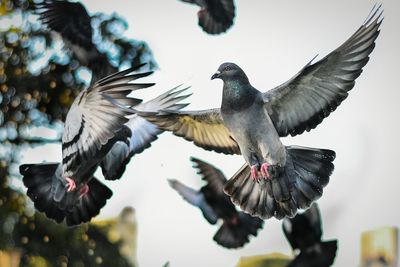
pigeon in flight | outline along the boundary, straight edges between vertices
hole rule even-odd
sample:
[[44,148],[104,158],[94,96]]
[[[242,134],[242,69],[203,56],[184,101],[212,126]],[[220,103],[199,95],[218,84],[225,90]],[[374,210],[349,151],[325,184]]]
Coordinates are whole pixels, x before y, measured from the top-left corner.
[[325,241],[321,241],[322,233],[322,229],[320,212],[317,204],[313,203],[311,207],[306,211],[304,213],[298,214],[292,219],[286,218],[283,221],[282,228],[285,235],[292,248],[296,253],[296,257],[287,267],[328,267],[332,265],[336,256],[337,246],[337,240]]
[[220,245],[227,248],[238,248],[249,242],[249,236],[256,236],[259,229],[263,228],[263,221],[257,217],[253,217],[245,213],[236,210],[235,206],[231,202],[229,198],[223,191],[223,187],[226,181],[225,177],[220,170],[205,162],[192,157],[191,160],[195,165],[193,166],[198,169],[198,173],[202,175],[207,184],[198,191],[186,186],[178,181],[173,179],[169,180],[169,184],[173,188],[189,203],[197,207],[202,211],[203,215],[210,224],[216,224],[219,218],[224,222],[215,235],[213,239]]
[[93,30],[91,24],[91,18],[82,4],[78,2],[72,2],[61,0],[47,0],[35,6],[42,22],[51,30],[61,35],[65,45],[73,54],[77,59],[81,65],[86,66],[93,71],[91,83],[92,85],[98,80],[111,74],[117,72],[118,69],[111,64],[105,54],[99,51],[92,41]]
[[233,0],[180,0],[188,3],[199,5],[201,9],[197,12],[198,18],[198,23],[201,28],[206,32],[210,34],[219,34],[224,32],[228,30],[233,24],[233,20],[235,16],[235,8]]
[[360,74],[375,46],[375,41],[379,34],[379,28],[382,21],[380,7],[373,9],[364,24],[342,45],[322,59],[314,63],[309,63],[288,81],[273,89],[263,93],[252,86],[244,71],[234,63],[223,63],[211,79],[223,79],[223,92],[221,108],[198,111],[162,111],[158,113],[145,113],[139,114],[164,130],[172,131],[176,135],[184,138],[205,149],[227,154],[242,154],[247,163],[225,184],[224,190],[243,211],[264,219],[274,216],[278,219],[295,216],[298,209],[305,209],[321,196],[334,168],[333,161],[336,153],[330,150],[295,146],[284,146],[279,138],[290,135],[294,136],[314,128],[335,109],[346,97],[355,84],[355,80]]
[[[131,81],[150,75],[152,72],[130,74],[144,65],[135,67],[109,76],[98,81],[93,85],[79,94],[71,106],[66,118],[62,140],[62,163],[25,164],[20,166],[20,172],[23,176],[24,185],[28,188],[27,193],[34,203],[36,208],[59,223],[65,219],[68,226],[87,222],[98,213],[112,195],[111,190],[92,175],[100,164],[107,180],[119,179],[132,154],[139,153],[151,143],[161,131],[154,126],[134,114],[132,118],[128,119],[132,112],[128,108],[133,106],[146,110],[159,107],[169,107],[176,110],[186,105],[176,103],[187,96],[176,96],[183,91],[174,89],[144,104],[138,99],[126,97],[131,91],[145,88],[155,85],[151,83],[132,83]],[[115,106],[112,101],[116,101],[120,104]],[[115,172],[112,168],[118,168]],[[125,147],[120,144],[125,143]]]

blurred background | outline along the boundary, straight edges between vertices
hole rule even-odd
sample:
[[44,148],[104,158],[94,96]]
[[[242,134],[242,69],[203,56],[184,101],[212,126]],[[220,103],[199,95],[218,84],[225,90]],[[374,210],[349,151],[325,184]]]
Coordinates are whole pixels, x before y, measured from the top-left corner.
[[[132,206],[130,222],[137,221],[137,241],[136,260],[129,262],[115,243],[123,241],[108,236],[102,223],[67,229],[35,214],[31,202],[24,197],[25,190],[18,172],[19,164],[61,160],[61,134],[66,113],[75,96],[90,83],[91,70],[79,65],[63,48],[62,40],[47,31],[33,14],[27,0],[1,0],[0,11],[0,238],[1,251],[19,247],[24,266],[31,266],[39,250],[48,253],[42,256],[60,264],[71,264],[75,254],[76,266],[112,265],[107,260],[121,259],[120,265],[161,266],[168,261],[174,266],[235,266],[240,257],[275,252],[291,255],[291,248],[282,234],[280,221],[273,219],[266,221],[264,229],[242,249],[228,250],[220,247],[211,239],[216,228],[206,223],[200,212],[186,203],[168,186],[166,178],[175,178],[197,188],[203,185],[188,159],[193,156],[214,164],[229,178],[243,163],[243,157],[222,155],[205,151],[182,139],[165,132],[149,149],[133,157],[121,181],[106,183],[115,192],[96,220],[109,222],[108,218],[118,217],[125,206]],[[236,14],[234,26],[226,33],[216,36],[207,35],[198,27],[196,14],[198,7],[175,0],[122,0],[108,1],[89,0],[82,1],[93,18],[92,23],[95,33],[93,40],[100,51],[105,52],[113,65],[122,69],[140,62],[150,62],[148,68],[159,70],[147,80],[157,83],[156,87],[134,93],[136,97],[149,99],[181,83],[192,86],[191,105],[186,109],[204,109],[220,106],[223,83],[209,80],[220,64],[227,61],[234,62],[243,67],[254,87],[265,91],[288,80],[318,53],[321,58],[344,42],[363,22],[376,2],[367,0],[341,1],[288,1],[236,0]],[[370,229],[400,225],[400,205],[397,199],[400,184],[397,167],[399,159],[399,86],[397,82],[400,40],[400,2],[396,0],[383,0],[385,19],[370,60],[349,96],[336,111],[315,130],[294,138],[284,138],[283,143],[333,149],[337,152],[336,168],[322,198],[318,202],[322,213],[325,239],[338,238],[339,244],[335,266],[360,266],[361,234]]]

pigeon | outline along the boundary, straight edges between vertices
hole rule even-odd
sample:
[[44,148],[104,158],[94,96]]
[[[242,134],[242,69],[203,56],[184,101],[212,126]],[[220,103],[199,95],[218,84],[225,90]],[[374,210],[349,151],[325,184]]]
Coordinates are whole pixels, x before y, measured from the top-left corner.
[[36,4],[35,9],[40,16],[40,20],[51,30],[61,35],[65,45],[77,59],[80,64],[87,67],[92,70],[92,74],[91,85],[100,79],[116,72],[118,69],[110,63],[106,54],[100,52],[94,44],[92,40],[93,32],[91,24],[91,18],[83,5],[78,2],[72,2],[61,0],[47,0],[42,3]]
[[296,146],[284,146],[279,137],[295,136],[315,128],[319,124],[348,96],[348,92],[354,87],[356,78],[361,74],[362,68],[366,65],[375,46],[375,41],[379,34],[382,21],[380,7],[373,9],[365,22],[346,42],[322,59],[314,63],[310,62],[290,80],[275,88],[263,93],[253,87],[244,71],[235,63],[223,63],[211,79],[223,79],[222,103],[220,108],[196,111],[173,111],[163,110],[157,113],[141,113],[140,115],[164,130],[171,131],[176,135],[182,137],[207,150],[228,154],[242,154],[246,162],[240,169],[224,186],[224,192],[229,195],[233,203],[249,214],[265,219],[273,217],[278,219],[295,216],[298,209],[306,209],[323,194],[323,189],[328,183],[334,167],[335,152],[331,150]]
[[[127,118],[134,112],[129,108],[133,106],[144,109],[170,106],[173,110],[181,107],[177,102],[186,96],[176,96],[184,90],[172,90],[142,105],[142,100],[127,96],[131,91],[151,87],[155,83],[130,83],[132,81],[149,75],[153,72],[147,72],[131,74],[145,64],[139,66],[118,72],[100,80],[79,94],[71,106],[66,118],[62,140],[62,163],[25,164],[20,166],[20,172],[23,177],[24,185],[28,188],[27,194],[34,203],[36,209],[44,213],[50,218],[59,223],[65,220],[68,226],[77,225],[89,221],[98,214],[112,194],[110,189],[93,176],[98,166],[102,166],[105,178],[111,180],[120,178],[125,167],[131,156],[145,150],[161,131],[134,114],[132,118]],[[126,149],[121,150],[115,149],[115,145],[120,148],[120,142],[126,144]],[[110,167],[119,168],[116,172],[111,172]],[[115,105],[112,101],[117,101],[120,105]],[[113,152],[111,157],[109,151]]]
[[201,7],[197,14],[199,19],[198,24],[203,30],[209,34],[216,35],[227,31],[233,24],[233,20],[235,16],[235,6],[232,0],[180,0],[187,3],[195,4]]
[[238,248],[243,246],[249,242],[249,236],[256,236],[259,229],[263,227],[263,220],[257,218],[236,210],[235,206],[231,202],[229,198],[223,191],[223,187],[226,181],[225,177],[221,171],[213,166],[192,156],[191,161],[195,164],[194,167],[198,169],[198,173],[202,175],[207,184],[197,191],[187,186],[176,180],[172,179],[168,181],[171,187],[177,191],[187,202],[199,208],[202,212],[206,220],[211,224],[216,224],[218,219],[222,219],[223,223],[213,238],[218,244],[226,248]]
[[321,241],[322,231],[320,211],[317,204],[313,203],[311,207],[306,211],[300,214],[298,214],[292,219],[287,218],[283,219],[282,228],[285,235],[292,248],[297,254],[295,258],[289,263],[288,267],[327,267],[332,265],[336,256],[337,246],[337,240]]

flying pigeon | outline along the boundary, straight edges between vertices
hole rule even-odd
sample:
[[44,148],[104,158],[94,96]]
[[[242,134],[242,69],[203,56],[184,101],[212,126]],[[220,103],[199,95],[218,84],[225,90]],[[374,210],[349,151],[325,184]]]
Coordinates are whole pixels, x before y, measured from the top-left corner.
[[104,77],[116,72],[118,69],[111,64],[105,54],[99,51],[92,41],[93,30],[91,24],[91,18],[83,5],[78,2],[72,2],[61,0],[47,0],[42,3],[34,5],[40,17],[41,21],[51,30],[61,35],[65,45],[73,54],[82,65],[87,67],[92,70],[92,77],[91,84]]
[[285,235],[293,250],[298,252],[295,258],[287,267],[328,267],[332,265],[336,256],[337,246],[337,240],[325,241],[321,241],[322,233],[321,218],[317,203],[313,203],[311,207],[306,211],[304,213],[298,214],[292,219],[287,218],[283,219],[282,228]]
[[[134,114],[132,118],[127,117],[133,112],[128,108],[133,106],[145,108],[170,107],[175,110],[186,105],[176,103],[186,96],[176,96],[184,90],[172,90],[144,104],[138,99],[126,97],[131,91],[145,88],[155,85],[151,83],[131,83],[131,81],[150,75],[152,72],[130,74],[144,65],[135,67],[109,76],[98,81],[93,85],[80,93],[71,106],[66,118],[62,140],[62,163],[25,164],[20,166],[20,172],[23,176],[24,185],[28,188],[27,193],[34,203],[36,208],[59,223],[65,219],[68,226],[86,222],[96,215],[112,195],[111,190],[92,175],[101,164],[107,180],[119,179],[132,154],[139,153],[151,143],[161,131]],[[123,150],[115,149],[114,146],[122,147],[121,142],[125,144],[127,148]],[[114,173],[110,168],[119,168]],[[115,105],[111,101],[117,101],[120,105]],[[110,149],[114,153],[110,157]]]
[[169,180],[169,184],[173,188],[189,203],[200,208],[206,220],[211,224],[216,224],[219,218],[224,222],[215,235],[213,239],[220,245],[227,248],[238,248],[249,242],[249,236],[256,236],[259,229],[263,227],[263,221],[257,217],[253,217],[245,213],[237,211],[235,207],[231,202],[229,198],[223,191],[223,187],[226,181],[225,177],[220,170],[205,162],[192,157],[191,160],[195,165],[193,166],[198,169],[198,173],[202,175],[207,184],[197,191],[173,179]]
[[314,128],[335,109],[347,96],[349,91],[354,87],[355,81],[368,61],[369,55],[375,47],[375,41],[379,34],[379,28],[382,21],[380,7],[373,9],[364,24],[342,45],[322,59],[314,63],[309,63],[288,81],[273,89],[263,93],[252,86],[244,71],[234,63],[223,63],[211,79],[223,79],[223,92],[221,108],[197,111],[162,111],[158,113],[145,113],[139,114],[164,130],[172,131],[176,135],[184,138],[205,149],[227,154],[242,154],[247,163],[225,184],[224,190],[242,210],[252,215],[265,219],[273,216],[278,219],[295,216],[298,209],[306,209],[321,196],[334,168],[333,161],[336,153],[332,150],[294,146],[284,146],[279,138],[290,135],[294,136]]
[[233,20],[235,16],[235,8],[233,0],[180,0],[188,3],[199,5],[201,9],[197,14],[199,19],[198,24],[204,31],[210,34],[219,34],[224,32],[228,30],[233,24]]

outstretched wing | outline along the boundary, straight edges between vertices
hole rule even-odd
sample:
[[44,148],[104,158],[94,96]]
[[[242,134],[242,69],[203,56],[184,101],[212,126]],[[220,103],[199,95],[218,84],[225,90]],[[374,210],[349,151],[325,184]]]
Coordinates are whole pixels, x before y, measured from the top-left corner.
[[[101,166],[104,177],[108,180],[115,180],[120,178],[124,172],[127,165],[133,155],[140,153],[150,146],[152,142],[156,140],[158,135],[163,132],[161,129],[136,114],[134,114],[125,125],[129,128],[131,136],[127,142],[119,141],[115,143],[102,162]],[[151,111],[156,112],[162,109],[178,110],[188,105],[180,102],[190,96],[190,94],[184,95],[180,95],[189,88],[182,88],[178,86],[147,102],[138,104],[135,109],[143,111]]]
[[47,0],[42,3],[35,5],[36,9],[39,14],[42,21],[45,24],[52,30],[58,33],[73,46],[77,46],[88,51],[90,51],[94,46],[92,40],[92,34],[91,19],[84,6],[78,2],[74,2],[51,0],[53,1]]
[[213,165],[207,163],[199,159],[192,157],[191,156],[191,161],[195,164],[194,167],[198,169],[198,174],[202,175],[202,179],[206,181],[208,183],[203,187],[205,187],[212,193],[213,197],[222,196],[221,202],[222,201],[226,201],[227,197],[223,191],[223,188],[226,181],[227,181],[225,177],[221,171],[213,166]]
[[229,130],[225,126],[219,109],[208,109],[210,110],[194,111],[171,111],[167,110],[157,113],[139,112],[138,114],[159,127],[161,129],[167,131],[171,131],[176,135],[184,138],[189,141],[193,141],[194,144],[207,150],[211,150],[219,153],[230,154],[240,154],[240,150],[238,145],[235,140],[231,137]]
[[375,41],[379,34],[379,27],[382,22],[380,8],[379,6],[373,9],[372,14],[360,28],[343,44],[338,48],[319,61],[313,64],[309,63],[296,75],[287,82],[263,94],[266,108],[280,136],[286,136],[289,134],[293,136],[315,128],[325,118],[347,97],[348,93],[353,87],[355,83],[355,79],[361,74],[363,68],[369,60],[369,56],[375,46]]
[[[139,68],[139,66],[109,76],[97,82],[92,86],[80,93],[73,103],[67,115],[62,140],[63,168],[64,173],[73,169],[79,166],[84,162],[95,160],[97,152],[113,138],[114,136],[128,120],[126,116],[132,113],[125,107],[130,107],[139,104],[142,100],[126,97],[130,92],[134,90],[150,87],[154,83],[130,83],[131,81],[144,76],[144,74],[129,74],[133,71]],[[111,101],[119,102],[119,105],[114,105]]]
[[169,179],[168,182],[170,186],[174,189],[188,202],[192,205],[197,207],[200,208],[204,216],[210,224],[214,224],[218,221],[218,217],[214,211],[207,203],[202,193],[191,188],[174,179]]

